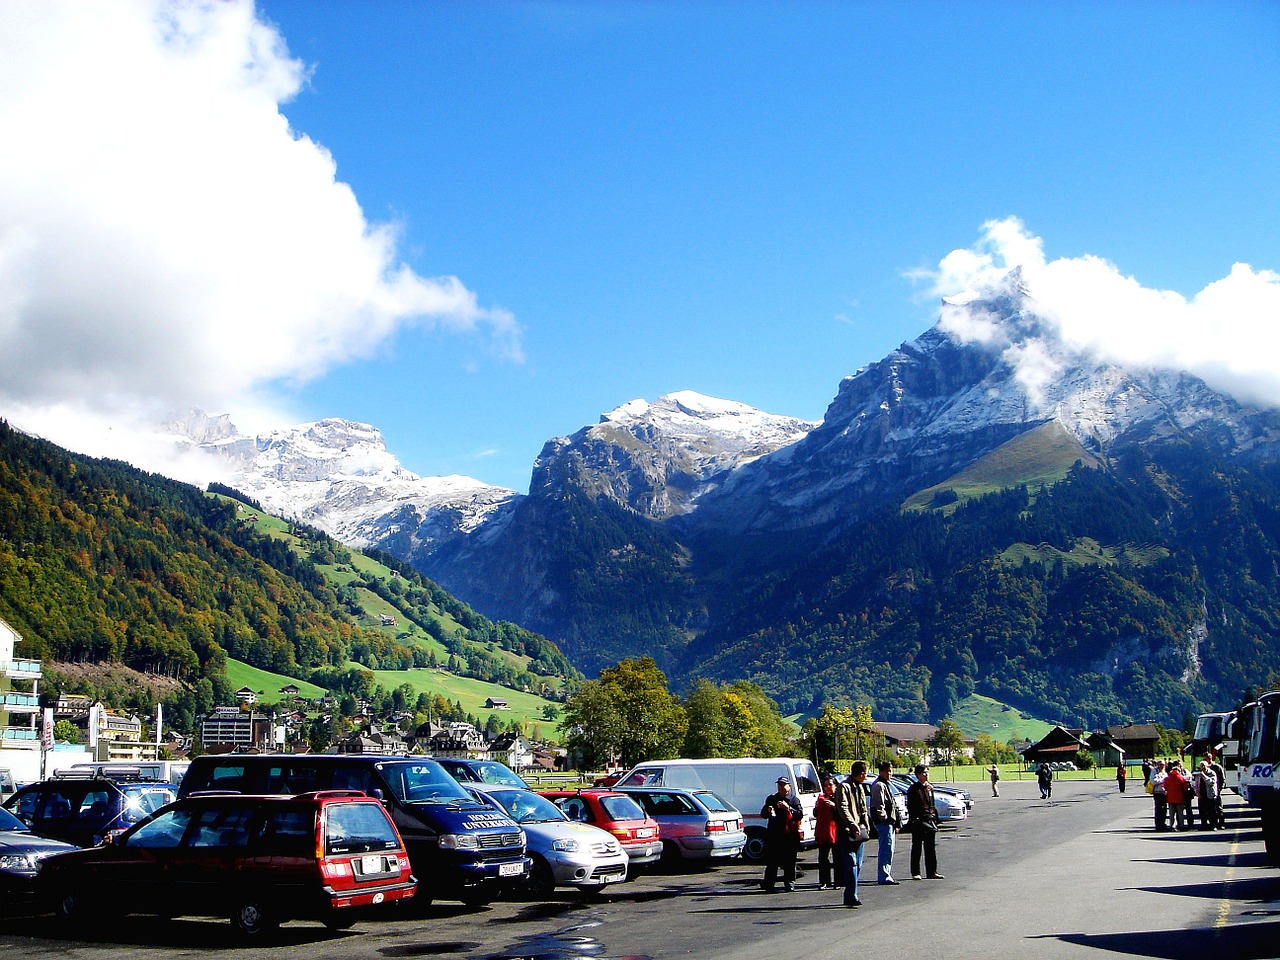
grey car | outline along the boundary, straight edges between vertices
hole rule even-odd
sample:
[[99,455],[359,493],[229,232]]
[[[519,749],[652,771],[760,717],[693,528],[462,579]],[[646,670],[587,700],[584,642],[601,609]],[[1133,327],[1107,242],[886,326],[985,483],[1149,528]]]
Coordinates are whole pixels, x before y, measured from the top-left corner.
[[584,891],[598,890],[606,885],[627,880],[628,857],[617,838],[594,826],[569,820],[553,802],[529,790],[479,783],[468,783],[467,787],[477,798],[488,801],[512,818],[525,832],[532,867],[525,884],[526,893],[534,897],[546,897],[557,886],[572,886]]
[[742,813],[711,790],[656,787],[627,787],[616,789],[635,798],[648,815],[658,822],[665,860],[721,860],[739,856],[747,842]]

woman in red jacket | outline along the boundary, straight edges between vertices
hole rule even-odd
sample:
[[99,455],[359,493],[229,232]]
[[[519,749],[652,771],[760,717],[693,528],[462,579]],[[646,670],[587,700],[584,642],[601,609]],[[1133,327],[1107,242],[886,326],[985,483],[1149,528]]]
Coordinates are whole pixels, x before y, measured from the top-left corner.
[[[818,851],[819,881],[819,889],[833,889],[837,886],[843,886],[843,875],[841,860],[834,855],[837,838],[835,818],[835,780],[828,775],[823,781],[822,793],[816,800],[814,809],[815,825],[815,835]],[[834,883],[832,865],[834,861]]]
[[1185,830],[1186,799],[1189,791],[1189,782],[1183,772],[1179,761],[1173,761],[1164,782],[1172,829],[1177,830]]

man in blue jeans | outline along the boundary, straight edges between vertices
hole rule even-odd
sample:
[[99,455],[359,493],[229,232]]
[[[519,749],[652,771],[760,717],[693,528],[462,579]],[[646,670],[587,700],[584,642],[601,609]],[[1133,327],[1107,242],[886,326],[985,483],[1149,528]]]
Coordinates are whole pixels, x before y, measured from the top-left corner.
[[896,885],[900,882],[892,878],[892,866],[897,832],[901,826],[901,814],[895,801],[893,788],[890,779],[893,768],[891,762],[883,761],[879,764],[877,779],[872,783],[870,801],[870,815],[878,836],[877,876],[880,885]]
[[865,761],[854,761],[851,773],[837,790],[835,818],[837,826],[837,846],[845,881],[843,901],[845,907],[859,907],[862,903],[858,896],[858,881],[864,855],[864,845],[870,829],[865,790],[867,767]]

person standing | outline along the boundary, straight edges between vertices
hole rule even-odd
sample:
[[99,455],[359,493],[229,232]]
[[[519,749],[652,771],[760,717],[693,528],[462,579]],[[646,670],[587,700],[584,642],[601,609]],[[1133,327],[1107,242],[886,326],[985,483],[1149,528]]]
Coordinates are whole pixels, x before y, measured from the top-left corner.
[[1116,773],[1116,777],[1119,793],[1124,794],[1126,789],[1127,773],[1123,759],[1117,764]]
[[1041,795],[1041,799],[1051,799],[1053,773],[1047,762],[1042,761],[1037,771],[1037,777]]
[[999,797],[998,787],[998,783],[1000,779],[1000,773],[997,764],[993,761],[991,765],[985,770],[989,775],[993,797]]
[[1164,780],[1164,785],[1171,829],[1181,831],[1186,829],[1186,799],[1189,793],[1189,784],[1181,770],[1179,761],[1175,760],[1170,763],[1170,767]]
[[761,885],[766,893],[774,893],[779,872],[781,872],[785,891],[791,892],[794,888],[796,860],[800,841],[800,825],[804,815],[800,802],[790,795],[791,783],[781,776],[776,782],[778,790],[766,800],[760,815],[766,822],[766,869]]
[[[834,889],[836,884],[844,884],[840,858],[836,850],[837,830],[835,819],[836,803],[835,805],[836,782],[830,775],[823,778],[822,791],[815,802],[814,814],[815,820],[815,836],[818,852],[819,890]],[[833,884],[833,861],[835,875]]]
[[867,805],[865,782],[867,771],[866,762],[859,760],[854,762],[851,773],[837,791],[836,808],[837,838],[840,862],[844,877],[844,889],[843,902],[845,907],[859,907],[862,903],[858,896],[858,882],[865,851],[865,842],[870,836],[870,822]]
[[1144,782],[1144,791],[1148,783],[1150,783],[1152,775],[1152,764],[1149,758],[1144,758],[1142,762],[1142,770]]
[[1201,830],[1211,830],[1218,828],[1219,814],[1218,808],[1221,803],[1217,778],[1211,766],[1211,761],[1207,758],[1200,761],[1198,775],[1198,800]]
[[921,858],[923,853],[926,876],[930,879],[944,879],[937,868],[936,837],[939,821],[927,765],[919,764],[915,768],[916,782],[908,789],[907,798],[908,816],[907,829],[912,833],[911,859],[912,880],[921,880]]
[[1165,788],[1166,775],[1163,761],[1156,760],[1153,766],[1150,783],[1154,804],[1155,831],[1162,831],[1167,829],[1168,811],[1168,801]]
[[878,775],[871,788],[870,816],[877,832],[878,843],[877,862],[877,883],[884,885],[896,885],[900,882],[892,877],[892,866],[897,832],[902,826],[901,813],[896,803],[893,789],[890,779],[893,768],[889,761],[882,761],[878,768]]
[[1210,769],[1214,776],[1217,784],[1215,809],[1216,817],[1212,826],[1225,829],[1225,819],[1223,807],[1223,801],[1226,777],[1224,768],[1212,750],[1207,757]]

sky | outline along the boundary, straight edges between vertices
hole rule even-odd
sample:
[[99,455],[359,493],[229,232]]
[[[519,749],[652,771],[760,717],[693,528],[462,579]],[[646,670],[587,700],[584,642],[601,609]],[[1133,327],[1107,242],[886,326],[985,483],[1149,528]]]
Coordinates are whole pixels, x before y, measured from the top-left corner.
[[74,450],[166,469],[152,425],[190,407],[228,415],[246,433],[332,416],[374,424],[405,467],[421,475],[461,474],[524,491],[540,448],[629,400],[688,390],[819,421],[842,379],[942,320],[960,335],[982,336],[956,307],[1018,265],[1042,309],[1074,340],[1128,361],[1175,363],[1252,402],[1280,405],[1280,5],[1272,2],[682,2],[216,2],[14,0],[0,6],[0,417]]

